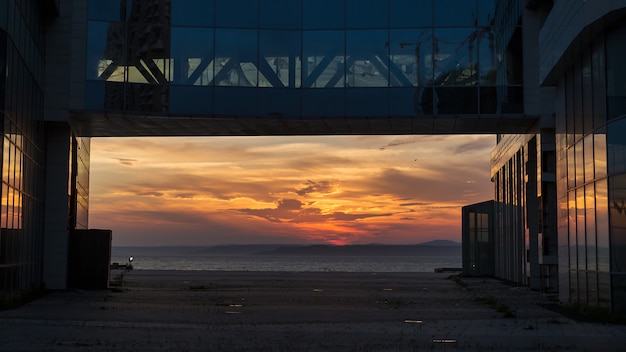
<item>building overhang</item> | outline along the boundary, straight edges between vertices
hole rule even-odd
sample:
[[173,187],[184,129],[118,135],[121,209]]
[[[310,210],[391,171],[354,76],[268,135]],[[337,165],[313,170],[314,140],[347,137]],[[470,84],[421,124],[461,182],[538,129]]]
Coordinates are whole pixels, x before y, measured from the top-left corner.
[[448,115],[409,117],[339,117],[301,118],[226,116],[161,116],[134,114],[91,112],[72,112],[70,116],[70,123],[76,135],[84,137],[168,136],[238,136],[319,135],[386,135],[431,134],[510,134],[527,133],[536,123],[539,117],[520,114],[458,115]]
[[605,1],[600,0],[573,3],[566,1],[556,2],[539,34],[539,58],[540,82],[541,86],[553,86],[595,38],[609,27],[626,18],[626,0]]

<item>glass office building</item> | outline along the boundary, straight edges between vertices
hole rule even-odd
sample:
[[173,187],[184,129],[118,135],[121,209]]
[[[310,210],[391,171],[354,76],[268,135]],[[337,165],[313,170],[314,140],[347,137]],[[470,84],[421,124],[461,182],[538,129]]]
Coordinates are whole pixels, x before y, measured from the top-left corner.
[[[0,114],[3,128],[0,257],[0,297],[13,297],[41,287],[66,289],[71,230],[88,228],[90,138],[97,136],[407,134],[498,134],[498,142],[491,156],[491,174],[494,185],[493,220],[493,275],[559,295],[563,302],[606,308],[618,313],[626,312],[626,250],[624,133],[626,124],[626,72],[620,64],[626,40],[626,1],[452,0],[79,0],[0,0]],[[484,227],[473,227],[482,234]]]

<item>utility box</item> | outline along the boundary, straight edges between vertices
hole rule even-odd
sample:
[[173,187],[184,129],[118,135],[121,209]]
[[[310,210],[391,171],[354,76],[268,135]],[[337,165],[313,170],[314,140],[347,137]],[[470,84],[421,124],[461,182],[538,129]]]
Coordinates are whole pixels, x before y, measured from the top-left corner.
[[111,230],[86,229],[88,230],[72,230],[70,233],[68,265],[68,288],[92,290],[103,290],[109,288],[112,234]]

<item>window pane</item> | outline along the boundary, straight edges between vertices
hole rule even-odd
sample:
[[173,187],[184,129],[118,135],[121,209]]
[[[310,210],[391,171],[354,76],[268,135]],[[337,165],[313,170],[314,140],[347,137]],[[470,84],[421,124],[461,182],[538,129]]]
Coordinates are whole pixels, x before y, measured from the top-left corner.
[[435,29],[434,60],[434,85],[439,86],[477,86],[476,73],[477,54],[473,37],[475,33],[472,28],[458,28],[454,29]]
[[303,27],[306,29],[339,29],[345,27],[345,4],[343,1],[331,0],[303,0]]
[[213,106],[213,87],[177,86],[170,86],[170,113],[174,114],[207,115],[211,115]]
[[257,64],[257,30],[217,29],[215,40],[215,85],[251,87],[257,86],[258,75]]
[[214,48],[213,29],[205,28],[172,28],[171,33],[171,54],[174,64],[173,83],[177,84],[194,85],[209,85],[213,79],[214,61],[213,52]]
[[259,87],[300,87],[301,83],[301,60],[300,56],[301,48],[301,33],[293,31],[260,31],[260,37],[259,78]]
[[432,26],[432,4],[431,0],[425,1],[389,0],[390,22],[390,28],[404,28],[427,27]]
[[367,30],[362,31],[348,31],[346,34],[346,52],[347,86],[352,87],[384,87],[388,86],[389,69],[389,47],[387,31]]
[[598,271],[608,272],[610,268],[609,231],[609,220],[608,197],[607,180],[604,179],[596,183],[595,198],[596,216],[596,231],[598,262]]
[[593,135],[587,135],[584,139],[584,170],[585,180],[588,182],[593,181],[595,176],[594,173],[594,154],[593,156],[594,148]]
[[569,255],[570,259],[569,261],[570,269],[577,269],[578,265],[577,256],[577,251],[576,244],[577,246],[576,225],[577,225],[576,218],[576,202],[575,191],[569,191],[568,194],[568,231]]
[[258,28],[258,0],[216,0],[216,24],[218,27],[237,28]]
[[301,94],[301,90],[285,89],[267,89],[259,90],[259,115],[261,118],[266,116],[274,118],[279,117],[300,117],[302,108]]
[[606,177],[607,173],[607,141],[606,134],[601,132],[594,135],[594,151],[595,173],[595,177],[598,178]]
[[120,16],[120,4],[121,0],[100,1],[98,0],[89,0],[89,19],[97,20],[112,21],[118,21],[122,20]]
[[476,0],[434,0],[434,25],[437,27],[449,27],[454,26],[458,27],[463,26],[474,26],[477,18],[476,9]]
[[593,105],[594,127],[599,127],[606,122],[606,90],[605,65],[604,47],[602,39],[594,42],[592,50],[592,85]]
[[124,71],[123,66],[126,61],[125,50],[126,44],[125,25],[120,23],[96,22],[92,21],[88,23],[87,58],[87,65],[86,79],[99,79],[109,81],[115,81],[119,82],[124,81]]
[[608,161],[609,175],[626,172],[626,138],[623,137],[626,136],[626,119],[623,119],[616,122],[611,123],[608,128],[608,134],[607,138],[608,146]]
[[301,2],[292,0],[260,0],[259,8],[260,12],[260,27],[268,29],[274,28],[279,29],[301,29],[301,17],[302,15]]
[[346,116],[360,117],[379,116],[388,116],[388,94],[387,90],[383,88],[375,89],[369,88],[371,89],[351,89],[346,91]]
[[586,244],[587,266],[587,270],[593,271],[597,270],[596,236],[595,215],[595,198],[594,185],[590,184],[585,187],[585,212],[586,234]]
[[390,70],[390,86],[422,86],[432,84],[433,76],[433,62],[432,58],[433,38],[431,29],[417,30],[410,30],[392,30],[390,33],[390,55],[391,59]]
[[307,89],[303,91],[303,108],[302,113],[304,117],[316,118],[333,117],[341,117],[345,116],[345,89]]
[[[191,26],[214,26],[215,5],[214,0],[175,0],[171,2],[171,21],[172,25]],[[106,1],[97,1],[101,3]]]
[[303,33],[303,80],[302,87],[322,88],[327,87],[345,87],[345,82],[344,31],[309,31]]
[[577,254],[578,264],[577,268],[580,270],[586,270],[586,256],[585,227],[585,196],[583,187],[576,188],[576,219],[577,223],[576,228],[577,240]]
[[346,0],[346,10],[347,28],[388,28],[388,5],[387,1],[373,0]]
[[626,54],[626,27],[622,27],[607,34],[606,47],[606,61],[607,97],[608,109],[607,113],[609,119],[615,118],[626,114],[626,67],[624,64],[623,59]]
[[582,141],[577,142],[574,147],[575,159],[575,182],[576,186],[580,186],[584,184],[584,169],[585,167],[584,162],[583,145]]
[[217,116],[230,116],[253,117],[257,117],[257,93],[255,89],[244,87],[216,87],[214,95],[214,111]]
[[478,0],[478,26],[491,26],[494,24],[496,5],[496,0]]
[[609,194],[610,216],[610,238],[611,258],[611,272],[626,272],[626,184],[626,173],[621,175],[613,176],[609,179],[609,185],[610,189]]

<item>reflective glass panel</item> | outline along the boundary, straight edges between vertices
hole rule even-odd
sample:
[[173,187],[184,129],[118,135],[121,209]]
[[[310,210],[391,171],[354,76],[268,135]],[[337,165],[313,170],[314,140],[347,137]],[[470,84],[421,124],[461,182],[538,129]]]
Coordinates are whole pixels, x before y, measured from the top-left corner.
[[576,186],[580,186],[584,184],[585,180],[584,179],[584,172],[585,168],[584,161],[584,152],[583,145],[582,141],[577,142],[574,147],[575,157],[575,178],[576,178],[575,182]]
[[86,79],[100,79],[108,81],[124,81],[124,63],[126,62],[125,49],[126,45],[125,24],[121,23],[98,22],[92,21],[88,23]]
[[214,98],[214,113],[218,116],[236,116],[251,117],[257,115],[257,90],[246,87],[222,87],[215,89]]
[[170,104],[169,109],[170,113],[175,114],[204,115],[211,115],[213,106],[213,87],[178,86],[172,85],[170,88]]
[[389,72],[389,52],[388,31],[364,30],[362,31],[347,31],[346,36],[346,57],[347,81],[346,85],[349,87],[384,87],[388,86]]
[[237,28],[258,28],[258,0],[215,0],[216,4],[216,24],[218,27]]
[[401,116],[408,117],[417,115],[416,108],[417,110],[416,101],[416,90],[413,88],[389,88],[389,114],[395,116]]
[[603,40],[598,40],[593,43],[591,62],[592,68],[592,91],[593,109],[594,127],[599,127],[606,122],[606,89],[605,66],[605,61]]
[[271,117],[301,117],[301,90],[285,89],[263,89],[259,91],[259,115],[262,117],[266,116]]
[[207,28],[175,28],[171,29],[171,55],[173,59],[173,83],[177,84],[194,85],[208,85],[213,81],[214,59],[213,51],[214,49],[214,37],[213,29]]
[[432,4],[431,0],[425,1],[390,0],[389,1],[390,23],[390,28],[405,28],[428,27],[432,26]]
[[608,147],[608,167],[609,175],[613,175],[619,173],[626,172],[626,119],[621,119],[621,120],[608,124],[608,133],[607,137]]
[[304,117],[318,118],[329,117],[340,117],[345,115],[345,90],[341,89],[307,89],[302,92],[303,105],[302,112]]
[[390,31],[390,86],[423,86],[427,84],[431,84],[433,79],[433,57],[432,53],[433,43],[433,34],[432,29],[414,30],[406,29],[408,30],[394,30]]
[[607,173],[607,144],[606,134],[600,131],[594,135],[594,153],[595,173],[595,177],[598,178],[606,177]]
[[585,214],[585,195],[583,186],[576,189],[576,218],[577,224],[576,226],[577,242],[578,270],[586,270],[586,253]]
[[301,1],[287,0],[259,0],[259,9],[260,27],[269,29],[273,28],[278,29],[300,29],[301,27],[302,10],[301,5]]
[[587,135],[584,139],[583,143],[584,145],[584,170],[585,180],[588,182],[594,180],[595,175],[594,174],[595,169],[594,168],[594,146],[593,135]]
[[568,221],[569,253],[570,261],[569,259],[570,269],[577,269],[578,265],[577,258],[577,246],[576,224],[577,224],[576,217],[576,202],[575,191],[569,191],[568,194]]
[[607,34],[606,43],[606,62],[607,110],[608,118],[612,119],[626,114],[626,66],[623,59],[626,55],[626,25]]
[[303,79],[302,87],[308,88],[345,87],[345,62],[344,31],[308,31],[303,33],[303,58],[302,62],[303,68]]
[[478,26],[492,26],[494,23],[496,6],[497,0],[478,0]]
[[473,28],[457,28],[453,29],[435,29],[434,56],[434,86],[470,86],[477,85],[476,71],[477,57],[476,44],[473,39],[475,33]]
[[97,20],[112,21],[118,21],[123,20],[121,17],[121,13],[123,13],[120,6],[122,0],[99,1],[101,0],[89,0],[89,19]]
[[610,191],[609,191],[610,219],[610,237],[611,259],[611,272],[626,272],[626,174],[622,174],[610,177],[609,182]]
[[626,315],[626,275],[621,273],[619,274],[612,274],[611,277],[612,301],[612,312],[616,315],[622,316]]
[[388,116],[388,90],[381,88],[379,89],[351,89],[346,91],[346,115],[349,116],[359,117],[378,116]]
[[346,0],[346,16],[347,28],[388,28],[388,5],[387,1],[375,0]]
[[497,68],[498,64],[496,56],[496,45],[495,41],[496,35],[492,27],[481,27],[475,31],[475,44],[478,48],[479,72],[480,85],[487,86],[495,86],[497,77]]
[[434,0],[434,25],[437,27],[463,27],[474,26],[477,21],[477,5],[476,0]]
[[301,86],[301,71],[302,71],[300,54],[301,52],[301,36],[299,32],[291,31],[266,31],[260,31],[259,58],[259,87],[293,87],[297,88]]
[[[215,5],[214,0],[175,0],[171,2],[171,21],[172,25],[191,26],[214,26],[215,20]],[[97,1],[101,3],[105,1]]]
[[596,242],[595,209],[595,190],[593,184],[585,185],[585,202],[586,246],[587,266],[587,270],[591,270],[593,271],[597,270],[597,255]]
[[598,263],[598,270],[606,272],[610,271],[610,260],[609,237],[609,216],[607,179],[604,179],[596,182],[595,198],[596,216],[596,231]]
[[345,1],[329,0],[303,0],[303,29],[340,29],[345,27]]
[[216,29],[215,43],[215,85],[224,86],[230,86],[253,87],[257,86],[258,76],[257,61],[257,31],[253,30],[223,29]]

